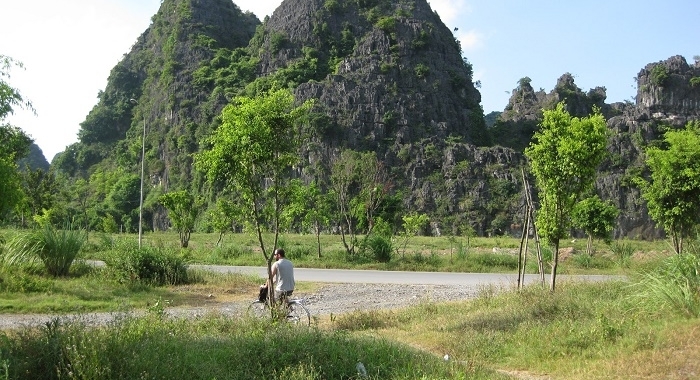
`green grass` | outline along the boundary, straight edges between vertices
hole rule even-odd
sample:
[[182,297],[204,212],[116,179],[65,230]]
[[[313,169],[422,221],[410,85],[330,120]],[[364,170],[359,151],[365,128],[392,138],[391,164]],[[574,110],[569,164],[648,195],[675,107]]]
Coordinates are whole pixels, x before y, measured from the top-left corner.
[[[426,237],[422,236],[410,238],[406,252],[395,250],[390,261],[383,263],[358,255],[351,257],[346,254],[339,235],[321,235],[321,245],[322,257],[318,257],[315,235],[281,235],[279,245],[285,248],[287,255],[298,267],[321,268],[467,272],[517,272],[517,263],[520,239],[512,237],[470,238],[468,248],[466,238],[456,237]],[[595,247],[596,251],[592,257],[584,257],[586,242],[584,238],[561,241],[561,250],[571,249],[574,254],[568,258],[561,258],[558,274],[616,274],[632,272],[645,265],[655,266],[661,258],[667,256],[668,246],[664,241],[639,241],[629,240],[619,241],[610,246],[597,241]],[[256,238],[249,234],[226,234],[220,247],[215,246],[219,235],[196,233],[191,236],[189,249],[183,251],[183,257],[188,263],[230,265],[263,266],[265,262]],[[123,240],[136,241],[135,235],[116,235],[107,237],[93,233],[88,244],[91,248],[85,251],[88,258],[104,259],[107,251],[104,241],[114,242]],[[158,248],[175,249],[180,242],[176,233],[150,233],[145,235],[144,244]],[[537,267],[534,243],[530,242],[529,247],[527,273],[536,273]],[[619,244],[624,246],[628,252],[637,253],[638,258],[621,260],[615,250]],[[549,265],[545,263],[545,270],[549,270]]]
[[357,312],[337,317],[332,326],[362,335],[382,336],[442,356],[446,354],[455,360],[483,368],[497,369],[508,372],[524,371],[559,379],[585,379],[686,378],[682,374],[698,373],[700,369],[700,346],[696,343],[700,335],[700,321],[696,318],[688,319],[681,313],[670,310],[660,314],[655,308],[640,305],[632,287],[623,282],[593,284],[563,283],[555,294],[536,286],[530,286],[521,291],[498,294],[485,290],[477,300],[457,303],[424,303],[401,311]]
[[123,319],[103,328],[88,328],[77,322],[65,324],[55,321],[37,330],[25,330],[15,333],[0,333],[0,362],[6,366],[6,379],[57,379],[61,378],[110,379],[359,379],[357,365],[361,362],[369,379],[481,379],[504,378],[489,370],[444,361],[428,353],[379,337],[357,337],[342,332],[292,327],[286,323],[274,324],[257,320],[233,319],[211,314],[195,321],[163,318],[156,312],[144,317]]
[[356,363],[362,363],[371,379],[508,379],[507,374],[528,374],[560,379],[690,378],[700,370],[700,320],[671,311],[661,313],[637,302],[634,288],[623,282],[593,283],[561,282],[556,294],[536,286],[505,293],[484,289],[476,300],[464,302],[439,303],[425,302],[402,310],[384,311],[358,311],[333,317],[312,328],[300,328],[283,323],[227,317],[213,313],[191,320],[164,318],[159,309],[153,308],[143,317],[126,317],[99,328],[84,326],[80,321],[62,322],[54,321],[39,328],[0,332],[0,362],[7,370],[5,378],[0,368],[0,379],[53,379],[62,378],[107,379],[141,378],[156,379],[358,379]]
[[[485,287],[474,301],[445,303],[424,302],[400,311],[358,311],[341,315],[318,317],[313,329],[293,329],[286,325],[209,314],[192,321],[163,319],[162,304],[207,306],[206,293],[234,299],[250,298],[261,280],[235,274],[221,275],[188,270],[186,284],[159,286],[116,276],[108,270],[74,263],[67,276],[54,278],[40,265],[3,266],[0,270],[0,313],[80,313],[94,311],[148,310],[146,317],[126,317],[99,328],[85,326],[78,321],[49,323],[37,329],[23,329],[0,332],[0,379],[52,379],[56,378],[119,379],[238,379],[256,378],[283,379],[358,379],[356,364],[361,361],[372,379],[506,379],[508,374],[525,372],[565,379],[689,378],[700,372],[700,323],[697,317],[698,258],[669,256],[666,242],[625,241],[612,248],[601,245],[593,256],[584,258],[585,242],[572,240],[564,244],[560,273],[595,273],[626,274],[643,273],[640,277],[630,276],[633,282],[581,283],[560,282],[556,293],[532,284],[519,292],[507,292]],[[314,236],[283,236],[282,243],[297,266],[417,270],[502,271],[514,273],[519,239],[471,239],[469,249],[450,238],[415,238],[404,255],[396,255],[387,263],[375,263],[364,258],[347,258],[336,236],[324,236],[322,258],[317,258]],[[147,234],[145,243],[152,253],[167,252],[189,263],[264,265],[263,258],[250,235],[228,235],[222,247],[214,247],[215,234],[193,235],[190,250],[176,250],[177,234]],[[82,258],[110,259],[136,237],[92,235],[81,251]],[[534,270],[535,260],[532,254],[528,262]]]
[[249,297],[261,281],[256,277],[237,274],[225,274],[205,273],[189,270],[190,277],[197,280],[189,285],[157,287],[140,284],[121,283],[112,278],[106,269],[77,265],[68,277],[57,279],[37,272],[37,268],[17,268],[0,270],[0,314],[55,313],[59,314],[103,311],[112,312],[146,308],[161,300],[166,300],[172,306],[202,306],[212,301],[206,298],[206,294],[219,294],[229,298],[219,298],[218,303],[226,300]]

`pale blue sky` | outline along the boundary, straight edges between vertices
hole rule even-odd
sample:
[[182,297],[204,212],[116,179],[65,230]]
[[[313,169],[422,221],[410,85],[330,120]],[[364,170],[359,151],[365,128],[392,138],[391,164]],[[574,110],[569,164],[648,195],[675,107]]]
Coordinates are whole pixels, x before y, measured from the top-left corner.
[[[661,61],[678,54],[693,62],[693,57],[700,54],[700,0],[637,1],[621,0],[556,1],[552,0],[431,0],[431,5],[462,43],[464,55],[474,65],[475,79],[481,81],[482,105],[485,112],[502,111],[519,79],[526,76],[531,77],[533,88],[551,91],[559,77],[567,72],[574,75],[577,85],[585,91],[597,86],[607,87],[608,102],[632,100],[636,92],[633,79],[646,64]],[[24,129],[35,139],[49,161],[59,152],[76,141],[80,123],[96,103],[98,91],[103,90],[110,71],[149,25],[160,4],[160,0],[0,0],[0,21],[6,34],[0,41],[0,53],[24,62],[25,70],[13,70],[10,83],[35,105],[38,116],[20,110],[9,119],[11,123]],[[261,19],[275,10],[282,0],[233,0],[241,9],[252,11]]]

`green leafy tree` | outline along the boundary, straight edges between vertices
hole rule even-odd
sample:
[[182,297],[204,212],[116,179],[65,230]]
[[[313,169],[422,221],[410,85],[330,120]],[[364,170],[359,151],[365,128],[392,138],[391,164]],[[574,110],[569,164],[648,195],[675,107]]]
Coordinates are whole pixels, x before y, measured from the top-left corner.
[[342,242],[349,256],[355,255],[358,242],[357,235],[360,231],[364,232],[366,241],[371,236],[375,223],[390,192],[392,184],[386,169],[373,152],[362,153],[349,150],[345,150],[332,162],[331,175],[331,187],[336,199],[336,204],[340,218],[340,229]]
[[646,164],[650,172],[650,179],[637,178],[636,182],[642,191],[642,196],[646,201],[650,216],[658,223],[662,225],[665,231],[671,238],[675,252],[679,254],[683,253],[683,239],[689,235],[700,220],[700,122],[696,121],[687,124],[684,130],[669,130],[664,134],[663,147],[652,146],[646,149]]
[[39,215],[42,210],[48,210],[52,208],[56,200],[56,196],[59,191],[59,185],[56,180],[54,173],[45,171],[41,169],[32,170],[28,168],[22,172],[24,194],[26,195],[25,199],[31,216]]
[[18,90],[10,85],[7,81],[11,78],[10,71],[13,67],[23,68],[22,63],[0,54],[0,179],[0,221],[9,212],[13,210],[22,201],[23,197],[21,188],[22,184],[17,165],[17,160],[28,155],[32,140],[20,129],[4,122],[6,117],[14,112],[17,107],[34,111],[32,104],[24,99]]
[[429,221],[429,217],[425,214],[419,214],[414,212],[409,214],[402,217],[403,223],[403,230],[400,234],[402,241],[401,248],[402,246],[402,256],[404,256],[410,238],[417,236],[425,227]]
[[140,192],[140,177],[134,174],[130,175],[125,174],[115,182],[109,191],[106,198],[106,204],[115,220],[121,222],[127,230],[132,231],[137,227],[133,221],[138,219],[138,212]]
[[219,236],[216,245],[219,246],[225,233],[232,230],[238,213],[238,209],[234,203],[227,199],[218,199],[215,208],[209,211],[209,220],[215,231],[219,233]]
[[[208,140],[209,146],[194,158],[197,169],[205,173],[209,181],[223,184],[234,194],[238,194],[245,207],[244,219],[254,226],[262,254],[267,262],[269,276],[273,251],[277,245],[282,212],[289,202],[288,186],[291,179],[291,167],[299,161],[298,151],[301,136],[301,126],[308,115],[313,102],[308,102],[296,107],[293,95],[289,90],[276,90],[254,97],[239,97],[231,104],[224,108],[221,115],[222,123]],[[263,238],[263,232],[269,228],[274,232],[273,249],[268,249]]]
[[306,228],[310,229],[315,233],[317,244],[317,254],[318,258],[322,258],[320,238],[320,235],[323,230],[329,227],[331,218],[332,202],[331,196],[327,193],[323,193],[316,182],[312,182],[307,188],[307,198],[310,202],[310,206],[307,210],[302,221],[302,225]]
[[289,187],[292,191],[290,204],[283,214],[286,223],[291,227],[296,224],[300,225],[302,231],[313,231],[317,242],[317,255],[320,259],[322,255],[320,241],[320,233],[329,226],[331,210],[331,201],[329,195],[322,192],[320,187],[315,181],[306,186],[298,180],[294,180]]
[[610,241],[610,235],[613,229],[615,220],[619,214],[619,210],[613,205],[608,202],[603,201],[596,195],[585,199],[576,204],[572,213],[572,219],[573,225],[584,230],[588,237],[587,246],[587,255],[593,255],[593,238],[602,239],[606,241]]
[[158,198],[158,202],[164,206],[168,211],[168,216],[173,228],[179,233],[180,246],[187,249],[191,235],[194,230],[195,224],[203,203],[196,198],[186,190],[182,190],[163,194]]
[[606,123],[604,118],[597,110],[594,114],[584,118],[573,117],[565,110],[565,105],[562,101],[552,110],[544,111],[543,120],[540,125],[540,130],[535,133],[534,138],[525,153],[530,162],[539,192],[540,207],[536,219],[539,235],[553,246],[553,254],[551,268],[551,290],[555,291],[559,243],[567,234],[571,225],[571,212],[581,196],[592,190],[597,170],[606,153]]

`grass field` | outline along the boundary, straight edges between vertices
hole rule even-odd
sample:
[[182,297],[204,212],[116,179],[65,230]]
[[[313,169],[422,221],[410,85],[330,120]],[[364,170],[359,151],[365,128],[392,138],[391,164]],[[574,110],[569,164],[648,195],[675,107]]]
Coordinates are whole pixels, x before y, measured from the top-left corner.
[[[190,321],[163,318],[161,299],[173,305],[202,305],[204,293],[224,294],[222,301],[249,298],[260,279],[244,276],[189,272],[186,284],[153,286],[82,264],[72,266],[69,276],[56,278],[47,275],[36,263],[3,267],[0,276],[0,313],[69,312],[147,310],[146,316],[125,318],[98,329],[75,323],[50,323],[37,329],[25,329],[0,332],[0,379],[47,379],[70,378],[93,379],[364,379],[359,362],[371,379],[700,379],[700,308],[689,301],[700,298],[700,281],[685,269],[698,268],[698,260],[672,262],[665,242],[622,241],[609,246],[600,243],[593,257],[583,254],[585,240],[563,243],[560,273],[593,273],[627,274],[631,281],[587,284],[561,282],[555,293],[534,285],[520,291],[504,292],[484,288],[475,301],[442,303],[424,302],[398,311],[360,311],[318,318],[311,329],[290,328],[284,324],[229,318],[212,313]],[[438,270],[516,273],[519,238],[472,239],[414,237],[403,251],[395,251],[388,263],[347,257],[337,236],[323,236],[321,259],[317,253],[314,236],[284,236],[280,242],[298,267],[313,267]],[[227,235],[221,248],[215,245],[218,235],[194,235],[189,249],[180,251],[176,234],[145,234],[145,245],[153,252],[173,255],[187,263],[263,265],[265,260],[249,235]],[[114,256],[134,251],[136,236],[107,236],[92,234],[79,257],[112,261]],[[674,282],[669,285],[643,273],[654,273],[655,268],[668,268],[668,277],[683,278],[688,289]],[[683,307],[662,300],[678,288],[676,299],[689,298]],[[535,270],[534,255],[530,254],[528,272]],[[672,268],[685,268],[681,276]],[[315,284],[300,284],[309,289]]]

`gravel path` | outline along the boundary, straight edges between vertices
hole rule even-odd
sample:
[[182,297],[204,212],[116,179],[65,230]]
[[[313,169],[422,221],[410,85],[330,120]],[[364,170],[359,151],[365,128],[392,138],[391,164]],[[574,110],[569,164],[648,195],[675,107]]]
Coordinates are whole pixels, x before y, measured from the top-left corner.
[[[434,302],[471,299],[477,295],[479,289],[439,285],[398,285],[376,284],[325,284],[311,294],[295,294],[295,296],[302,297],[306,300],[305,304],[313,315],[320,316],[334,314],[340,314],[357,310],[373,310],[399,308],[422,302]],[[9,329],[42,325],[58,317],[65,320],[77,320],[94,325],[104,324],[125,314],[121,313],[86,313],[77,315],[52,315],[46,314],[16,315],[0,314],[0,329]],[[183,317],[187,316],[194,317],[201,316],[214,311],[227,315],[235,316],[244,313],[250,302],[246,301],[217,304],[213,307],[185,308],[174,307],[165,309],[169,315]],[[143,311],[132,311],[129,315],[143,315]]]

